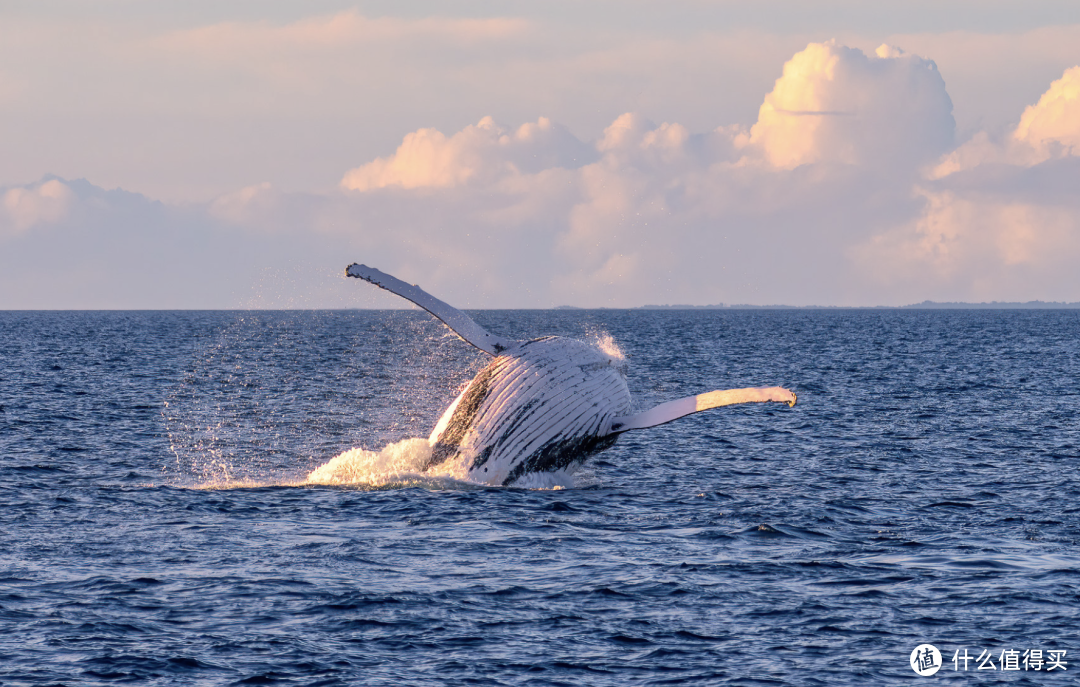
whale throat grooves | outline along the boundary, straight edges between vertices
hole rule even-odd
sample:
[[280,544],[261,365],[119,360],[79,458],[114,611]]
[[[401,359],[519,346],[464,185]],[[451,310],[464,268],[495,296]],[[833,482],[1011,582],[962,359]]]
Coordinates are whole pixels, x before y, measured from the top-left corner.
[[445,430],[433,442],[431,456],[423,469],[425,470],[442,463],[457,452],[490,390],[491,382],[499,367],[505,365],[506,359],[500,356],[487,365],[468,385],[453,407],[451,418]]
[[497,357],[475,377],[443,415],[429,439],[432,451],[428,467],[457,464],[467,469],[471,480],[488,484],[507,486],[532,473],[571,472],[587,457],[614,444],[609,428],[613,417],[630,409],[630,398],[621,362],[589,344],[561,337],[544,337],[523,343]]

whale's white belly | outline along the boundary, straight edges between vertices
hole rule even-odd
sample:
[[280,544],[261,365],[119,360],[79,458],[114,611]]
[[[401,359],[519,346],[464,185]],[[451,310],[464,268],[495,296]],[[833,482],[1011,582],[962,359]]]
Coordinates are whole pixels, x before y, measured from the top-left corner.
[[498,356],[470,382],[452,405],[445,412],[428,439],[433,448],[429,468],[449,461],[468,467],[470,480],[496,485],[509,485],[527,473],[573,470],[590,455],[611,446],[617,435],[609,434],[612,418],[628,414],[631,404],[623,360],[583,342],[559,337],[546,337],[524,343]]

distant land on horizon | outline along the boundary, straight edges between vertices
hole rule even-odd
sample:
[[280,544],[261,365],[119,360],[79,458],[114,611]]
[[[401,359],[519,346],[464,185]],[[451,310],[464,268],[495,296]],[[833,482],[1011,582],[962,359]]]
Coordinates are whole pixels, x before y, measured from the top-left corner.
[[[954,302],[936,302],[927,300],[920,303],[900,306],[826,306],[812,305],[808,306],[774,305],[726,304],[700,305],[677,304],[669,305],[644,305],[624,309],[647,310],[712,310],[787,309],[822,310],[885,310],[908,309],[1080,309],[1080,302],[1048,302],[1040,301],[1016,302],[997,302],[999,301],[976,303]],[[563,305],[552,308],[558,310],[613,309],[621,308],[583,308],[576,306]]]

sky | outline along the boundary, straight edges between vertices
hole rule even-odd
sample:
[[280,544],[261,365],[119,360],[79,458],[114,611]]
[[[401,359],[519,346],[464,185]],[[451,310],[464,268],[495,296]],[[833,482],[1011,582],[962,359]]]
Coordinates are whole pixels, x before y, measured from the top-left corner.
[[997,0],[941,2],[631,0],[402,2],[278,1],[0,0],[0,309],[156,309],[400,307],[400,300],[342,274],[352,261],[375,266],[462,308],[629,307],[647,304],[897,305],[933,301],[1080,301],[1080,2],[1051,0],[1026,6]]

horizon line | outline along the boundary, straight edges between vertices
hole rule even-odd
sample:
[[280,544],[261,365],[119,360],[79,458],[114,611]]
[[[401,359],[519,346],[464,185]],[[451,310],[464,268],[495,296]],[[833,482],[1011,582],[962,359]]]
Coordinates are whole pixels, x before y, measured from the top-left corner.
[[[720,304],[706,305],[672,304],[657,305],[653,304],[621,307],[611,306],[599,306],[591,307],[564,305],[541,307],[462,308],[462,310],[481,311],[526,310],[546,311],[551,310],[587,311],[596,310],[1063,310],[1080,309],[1080,302],[1043,301],[1039,300],[1025,301],[958,302],[954,301],[937,302],[928,300],[920,303],[895,306],[889,305],[856,306],[838,305],[789,305]],[[339,307],[261,308],[228,307],[223,308],[0,308],[0,312],[219,312],[350,311],[357,310],[380,311],[407,311],[424,309],[414,305],[405,305],[401,307],[373,308],[354,306]]]

